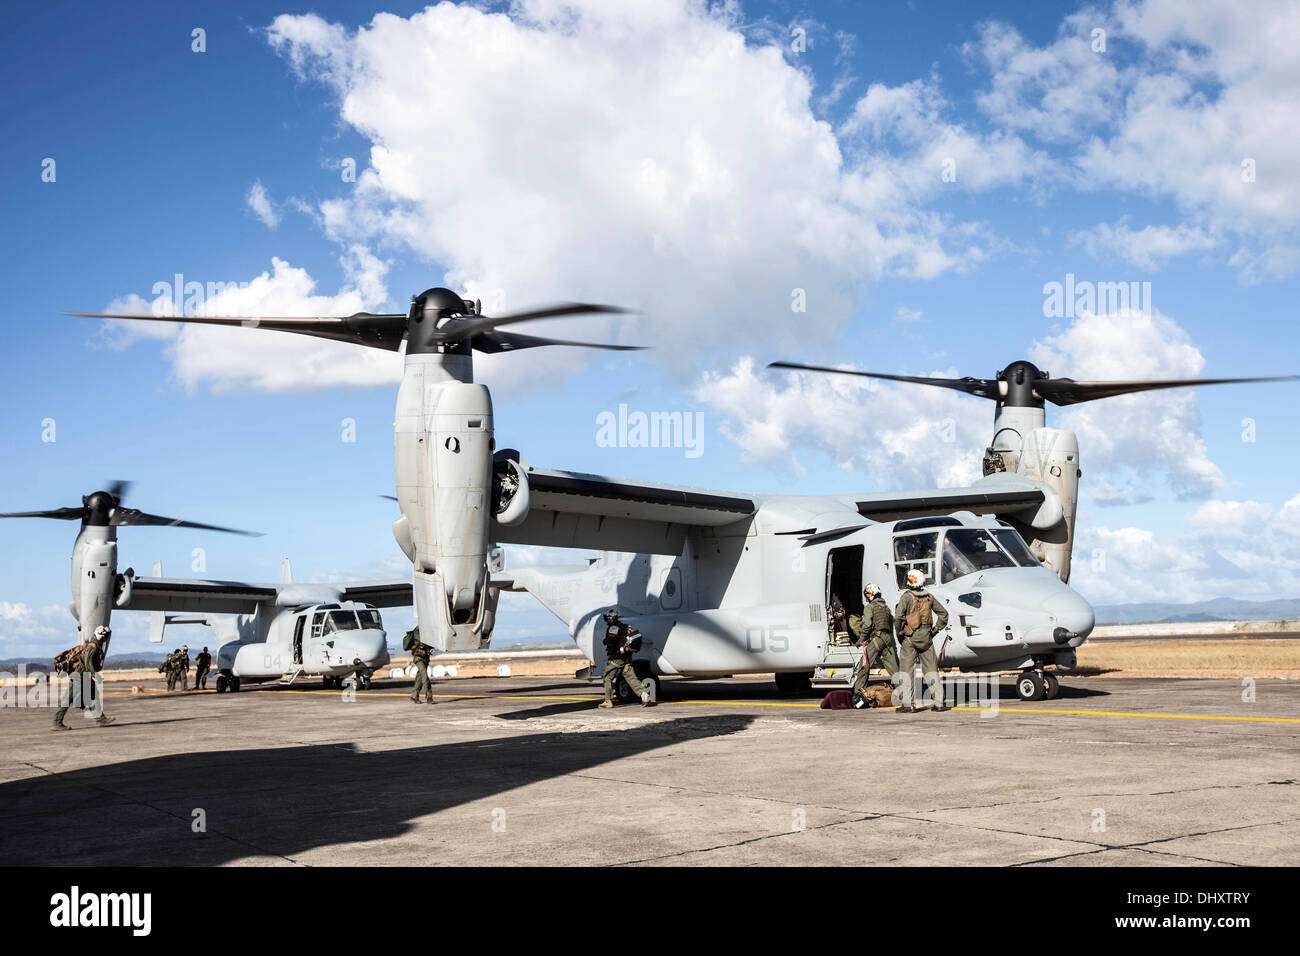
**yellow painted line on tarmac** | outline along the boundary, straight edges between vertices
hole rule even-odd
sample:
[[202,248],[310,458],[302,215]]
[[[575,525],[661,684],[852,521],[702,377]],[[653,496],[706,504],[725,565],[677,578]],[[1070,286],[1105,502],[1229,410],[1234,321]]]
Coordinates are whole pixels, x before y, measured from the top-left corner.
[[[998,712],[1064,715],[1080,715],[1118,717],[1138,717],[1172,719],[1242,721],[1267,722],[1300,723],[1300,718],[1260,717],[1213,715],[1172,714],[1133,712],[1104,712],[1085,710],[1049,710],[1014,707],[998,707]],[[972,711],[988,710],[992,708],[966,707],[956,707],[955,710],[965,710]]]
[[[956,711],[1067,716],[1088,716],[1285,723],[1300,723],[1300,718],[1122,712],[1025,708],[1016,706],[1000,706],[996,708],[960,706],[951,708]],[[512,700],[533,701],[598,702],[601,696],[562,696],[490,694],[435,694],[435,698],[451,700]],[[675,700],[660,702],[657,706],[690,705],[721,705],[747,707],[819,708],[821,702],[713,700]],[[264,687],[246,690],[239,693],[259,692],[335,696],[341,693],[336,690],[313,690]],[[362,691],[357,697],[411,697],[406,692]],[[146,688],[146,693],[169,694],[163,689]],[[118,697],[139,696],[128,694],[109,694]],[[201,691],[200,693],[215,693],[215,691]]]

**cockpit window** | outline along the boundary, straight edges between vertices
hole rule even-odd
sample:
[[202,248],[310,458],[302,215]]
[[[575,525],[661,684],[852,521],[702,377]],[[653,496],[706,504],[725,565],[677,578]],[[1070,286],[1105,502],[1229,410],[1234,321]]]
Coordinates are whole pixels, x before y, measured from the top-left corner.
[[995,529],[990,532],[1007,553],[1022,567],[1032,567],[1039,566],[1039,563],[1020,535],[1016,531],[1009,529]]
[[942,581],[947,582],[971,573],[992,568],[1014,567],[1015,563],[998,545],[988,530],[975,528],[950,529],[945,538],[942,559]]
[[335,610],[330,612],[325,630],[326,634],[337,631],[354,630],[359,628],[356,613],[350,610]]
[[382,629],[382,624],[379,612],[375,610],[365,609],[356,611],[362,629]]
[[935,558],[938,541],[938,532],[896,536],[894,540],[895,569],[898,587],[905,588],[908,571],[915,568],[921,571],[925,578],[925,584],[933,584],[935,579]]

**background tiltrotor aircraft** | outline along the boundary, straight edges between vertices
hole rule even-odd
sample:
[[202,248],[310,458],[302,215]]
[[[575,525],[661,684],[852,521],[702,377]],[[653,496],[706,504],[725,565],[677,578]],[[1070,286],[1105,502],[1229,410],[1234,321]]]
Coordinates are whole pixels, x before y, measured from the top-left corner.
[[117,528],[131,526],[179,527],[258,536],[253,532],[150,514],[122,505],[131,482],[120,481],[83,498],[82,506],[0,514],[0,518],[46,518],[81,521],[71,560],[72,615],[78,622],[79,640],[89,639],[99,625],[109,626],[113,609],[152,611],[150,641],[162,642],[167,624],[196,623],[212,625],[222,643],[214,660],[217,691],[239,690],[241,680],[295,679],[300,673],[323,677],[327,686],[339,686],[347,675],[357,674],[364,685],[374,669],[388,662],[386,637],[377,607],[410,606],[412,586],[407,582],[358,582],[346,584],[293,584],[288,560],[282,563],[279,584],[163,578],[156,562],[153,577],[137,577],[133,568],[117,572]]

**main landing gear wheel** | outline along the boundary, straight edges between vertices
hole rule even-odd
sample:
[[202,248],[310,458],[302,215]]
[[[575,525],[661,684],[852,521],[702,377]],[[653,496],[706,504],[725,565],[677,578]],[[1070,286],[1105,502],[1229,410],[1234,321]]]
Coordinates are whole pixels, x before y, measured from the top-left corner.
[[808,673],[781,673],[777,672],[775,676],[775,681],[778,692],[784,695],[794,696],[808,693],[811,689],[811,679]]
[[1032,671],[1026,671],[1019,676],[1016,683],[1018,698],[1024,701],[1036,701],[1044,698],[1046,691],[1046,686],[1043,673]]
[[226,693],[229,689],[230,682],[228,676],[221,674],[219,674],[216,679],[216,686],[215,688],[217,693]]
[[1060,685],[1059,680],[1054,674],[1048,673],[1044,673],[1043,677],[1045,688],[1045,699],[1050,700],[1056,699],[1059,695],[1060,691]]
[[240,691],[240,680],[237,676],[232,676],[229,681],[229,686],[230,692],[234,693]]

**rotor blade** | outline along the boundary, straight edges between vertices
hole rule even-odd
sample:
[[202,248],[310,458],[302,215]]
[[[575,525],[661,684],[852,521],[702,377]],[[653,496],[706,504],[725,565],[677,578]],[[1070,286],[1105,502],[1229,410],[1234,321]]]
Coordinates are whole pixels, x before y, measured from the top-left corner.
[[358,313],[347,317],[220,317],[198,316],[157,316],[149,314],[96,313],[65,312],[64,315],[110,319],[123,319],[254,328],[300,334],[394,351],[398,350],[406,331],[406,315]]
[[476,316],[467,318],[448,328],[444,336],[447,341],[458,341],[470,336],[503,326],[532,320],[572,315],[597,313],[608,314],[626,314],[633,311],[615,306],[585,303],[561,303],[554,305],[498,317]]
[[378,495],[377,497],[395,502],[398,502],[399,499],[395,496],[389,495],[383,494],[385,495]]
[[12,513],[0,513],[0,518],[38,517],[65,520],[76,520],[86,517],[88,513],[88,508],[82,507],[78,508],[63,508],[39,511]]
[[626,351],[635,350],[643,350],[649,347],[584,342],[569,340],[563,340],[517,333],[489,331],[475,335],[472,343],[473,347],[482,352],[492,354],[530,348],[556,345]]
[[107,490],[120,504],[124,496],[133,483],[126,480],[116,480],[111,483]]
[[1077,382],[1067,378],[1035,380],[1032,387],[1043,399],[1059,406],[1068,405],[1126,394],[1153,390],[1216,384],[1259,382],[1291,381],[1300,380],[1300,376],[1286,376],[1204,379],[1093,382]]
[[218,531],[260,538],[260,533],[149,514],[130,508],[114,508],[109,522],[115,526],[169,526]]
[[994,380],[965,377],[958,379],[893,375],[829,367],[786,362],[772,362],[766,367],[803,371],[812,371],[847,375],[934,386],[953,389],[984,398],[997,399],[999,395],[998,383]]

